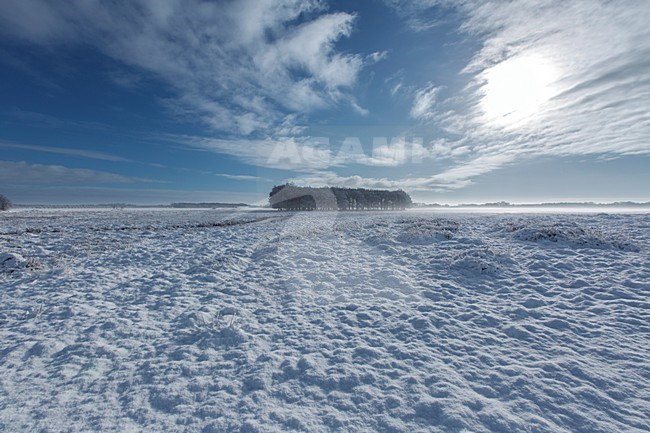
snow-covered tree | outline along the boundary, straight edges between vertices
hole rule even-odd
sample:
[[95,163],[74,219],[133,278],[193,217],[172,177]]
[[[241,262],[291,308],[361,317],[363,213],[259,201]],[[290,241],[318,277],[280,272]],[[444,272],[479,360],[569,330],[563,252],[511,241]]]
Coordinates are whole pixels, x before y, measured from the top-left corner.
[[0,211],[4,211],[8,210],[12,207],[12,203],[11,202],[8,198],[3,195],[0,194]]
[[401,190],[392,191],[382,190],[373,190],[361,188],[320,187],[320,188],[298,186],[289,183],[284,185],[274,186],[269,195],[269,201],[272,208],[283,210],[335,210],[350,211],[357,210],[402,210],[412,206],[411,198],[407,193]]

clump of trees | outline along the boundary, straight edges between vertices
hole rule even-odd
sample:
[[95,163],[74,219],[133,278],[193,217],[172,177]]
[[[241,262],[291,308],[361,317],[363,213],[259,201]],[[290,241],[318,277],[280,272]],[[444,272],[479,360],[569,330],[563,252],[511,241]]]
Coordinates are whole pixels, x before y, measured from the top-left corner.
[[411,197],[405,192],[401,190],[390,191],[386,190],[376,190],[360,188],[321,187],[317,188],[297,186],[291,183],[274,186],[269,195],[270,206],[275,209],[297,211],[322,210],[356,211],[369,210],[402,210],[412,206]]
[[0,211],[5,211],[9,210],[12,206],[12,204],[10,200],[6,197],[5,196],[0,194]]

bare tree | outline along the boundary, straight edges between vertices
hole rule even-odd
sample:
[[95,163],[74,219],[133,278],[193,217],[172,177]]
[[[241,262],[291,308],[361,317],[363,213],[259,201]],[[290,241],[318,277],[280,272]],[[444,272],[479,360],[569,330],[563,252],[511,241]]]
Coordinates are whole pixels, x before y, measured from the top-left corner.
[[5,211],[9,210],[12,206],[12,204],[10,200],[6,197],[5,196],[0,194],[0,211]]

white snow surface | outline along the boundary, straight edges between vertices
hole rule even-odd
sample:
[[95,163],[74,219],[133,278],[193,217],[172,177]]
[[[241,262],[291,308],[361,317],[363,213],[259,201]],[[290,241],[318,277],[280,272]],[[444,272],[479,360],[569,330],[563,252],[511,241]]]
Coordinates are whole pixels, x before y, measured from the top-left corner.
[[85,431],[246,432],[626,432],[650,432],[650,214],[515,214],[489,215],[425,212],[383,213],[296,213],[195,210],[117,210],[113,211],[17,210],[0,215],[0,431],[77,432]]

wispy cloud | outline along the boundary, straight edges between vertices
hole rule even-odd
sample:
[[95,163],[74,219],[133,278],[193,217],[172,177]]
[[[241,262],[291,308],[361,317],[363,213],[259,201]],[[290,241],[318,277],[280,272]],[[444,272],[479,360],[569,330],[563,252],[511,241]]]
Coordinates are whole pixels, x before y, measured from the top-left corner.
[[31,128],[37,127],[48,128],[70,131],[90,131],[106,133],[113,133],[127,134],[127,131],[114,125],[95,121],[81,121],[77,119],[73,119],[21,109],[17,107],[12,107],[5,109],[0,109],[1,118],[0,124],[19,125],[28,126]]
[[[415,30],[419,31],[427,27],[421,18],[430,16],[437,20],[441,11],[452,11],[463,18],[459,31],[480,41],[481,46],[462,72],[469,80],[467,86],[450,99],[436,101],[429,92],[431,84],[417,91],[411,117],[429,120],[434,127],[442,127],[448,134],[447,139],[434,145],[439,153],[452,149],[466,149],[464,156],[456,154],[456,165],[433,177],[466,180],[524,159],[545,156],[599,155],[629,155],[650,154],[650,47],[650,8],[644,2],[628,1],[601,2],[597,1],[522,0],[510,2],[424,0],[409,2],[388,1],[411,18],[419,16]],[[529,92],[535,106],[523,106],[517,91]],[[494,116],[510,116],[505,123]],[[508,101],[517,116],[509,112]],[[488,107],[495,101],[503,106]],[[539,89],[529,88],[538,84]]]
[[436,100],[436,97],[440,89],[431,83],[428,84],[428,85],[416,91],[414,98],[413,105],[410,112],[410,116],[416,119],[427,119],[433,117],[434,104]]
[[244,181],[269,181],[269,179],[263,177],[248,175],[236,175],[221,173],[216,174],[216,177],[217,176],[233,180]]
[[15,203],[28,204],[88,204],[127,203],[149,205],[169,204],[175,202],[234,202],[257,203],[261,205],[268,203],[268,198],[267,194],[213,190],[193,190],[150,188],[137,188],[121,186],[112,187],[108,186],[82,186],[48,185],[36,188],[31,185],[3,185],[3,193],[12,198]]
[[444,173],[437,175],[428,177],[408,178],[397,179],[365,177],[359,175],[343,176],[337,174],[331,171],[315,171],[311,173],[288,179],[286,179],[299,185],[324,186],[336,186],[356,188],[402,189],[412,191],[436,191],[441,192],[465,187],[472,182],[463,175],[458,176],[454,173]]
[[340,52],[335,48],[336,41],[350,35],[356,16],[346,13],[327,13],[320,1],[276,0],[249,0],[234,2],[220,2],[161,0],[154,2],[142,0],[121,3],[78,0],[62,3],[39,0],[8,0],[0,3],[0,32],[3,36],[49,47],[68,45],[92,45],[132,70],[120,72],[115,80],[131,86],[137,79],[132,72],[145,71],[165,81],[176,90],[176,96],[167,103],[178,113],[188,113],[216,131],[245,135],[255,133],[262,136],[270,134],[287,119],[287,115],[294,111],[306,112],[342,103],[356,103],[348,90],[355,82],[365,60],[359,55]]
[[386,51],[376,51],[367,56],[368,59],[373,62],[378,62],[388,58],[390,52]]
[[59,147],[43,146],[6,142],[0,141],[0,148],[11,148],[16,149],[50,153],[72,156],[86,158],[109,161],[116,162],[131,162],[131,160],[124,158],[120,156],[98,151],[94,151],[81,149],[67,148]]
[[[448,18],[449,12],[469,0],[384,0],[384,2],[395,11],[398,15],[404,19],[407,24],[413,31],[422,32],[433,28],[445,22],[445,17]],[[438,5],[440,8],[433,7]]]
[[55,184],[69,184],[73,185],[86,184],[120,184],[151,183],[156,181],[144,178],[125,176],[108,172],[86,169],[74,168],[70,168],[58,165],[30,164],[26,162],[0,161],[0,181],[4,183],[13,185],[34,184],[50,185]]
[[264,139],[256,140],[243,138],[237,139],[217,139],[203,136],[181,135],[175,135],[167,134],[158,139],[198,150],[226,154],[240,161],[253,166],[292,170],[303,170],[322,169],[335,165],[329,143],[320,139],[307,137],[288,137],[276,139]]
[[[168,134],[156,137],[161,140],[197,150],[226,154],[240,161],[253,166],[306,172],[353,165],[380,167],[395,167],[410,163],[419,163],[434,156],[433,148],[426,148],[419,137],[374,137],[371,151],[364,151],[359,137],[347,137],[341,143],[330,141],[329,137],[317,137],[301,136],[259,140],[243,139],[218,139],[202,136]],[[249,176],[232,176],[219,174],[219,176],[243,180],[247,180]],[[250,180],[261,180],[253,176]]]
[[353,164],[376,167],[394,167],[403,165],[409,163],[419,163],[431,156],[430,150],[424,147],[420,137],[383,137],[373,137],[372,144],[372,150],[368,152],[364,150],[359,137],[348,137],[344,139],[335,156],[331,166],[353,165]]

